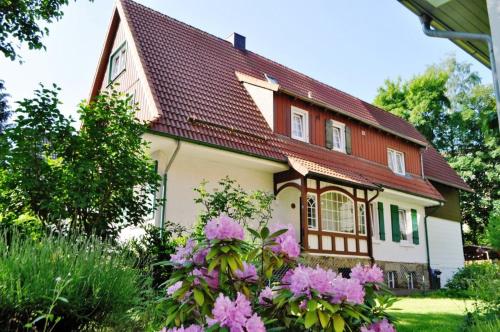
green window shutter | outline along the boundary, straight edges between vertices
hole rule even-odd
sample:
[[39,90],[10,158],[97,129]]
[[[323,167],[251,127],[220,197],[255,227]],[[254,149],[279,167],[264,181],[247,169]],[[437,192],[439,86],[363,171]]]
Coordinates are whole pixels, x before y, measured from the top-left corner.
[[347,154],[351,154],[352,153],[351,136],[351,130],[349,126],[345,126],[345,138],[346,152]]
[[333,128],[332,123],[330,120],[326,120],[325,123],[325,144],[326,148],[331,149],[333,149]]
[[412,225],[413,244],[419,244],[418,222],[417,219],[417,212],[415,209],[411,209]]
[[378,202],[378,216],[379,228],[379,232],[380,240],[385,240],[385,231],[384,212],[383,202]]
[[400,236],[399,215],[399,209],[397,205],[392,205],[390,206],[391,214],[391,218],[392,238],[393,242],[400,242]]

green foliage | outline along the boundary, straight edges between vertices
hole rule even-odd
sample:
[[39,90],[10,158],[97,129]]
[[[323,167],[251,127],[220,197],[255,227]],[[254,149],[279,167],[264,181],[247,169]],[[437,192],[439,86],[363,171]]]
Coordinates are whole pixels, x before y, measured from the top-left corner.
[[500,251],[500,201],[497,201],[493,210],[490,215],[488,227],[488,231],[489,243],[492,247],[499,251]]
[[151,199],[151,193],[157,191],[161,177],[155,172],[152,161],[146,153],[147,145],[141,138],[147,127],[134,117],[136,109],[130,105],[130,98],[115,91],[104,92],[91,102],[81,104],[78,111],[81,121],[81,130],[76,132],[71,119],[66,119],[59,111],[58,88],[47,89],[42,86],[32,99],[23,99],[16,110],[16,119],[0,138],[0,211],[0,215],[29,213],[39,218],[45,228],[56,230],[60,233],[78,231],[105,237],[115,237],[123,227],[142,224],[145,216],[151,213],[155,206]]
[[4,81],[0,79],[0,134],[2,134],[6,126],[6,123],[10,116],[10,109],[8,104],[7,99],[9,96],[5,91]]
[[19,55],[16,51],[19,43],[27,43],[29,49],[40,49],[45,48],[42,42],[43,37],[49,34],[49,31],[45,24],[61,19],[63,15],[62,7],[68,5],[69,0],[47,0],[43,1],[37,0],[10,0],[0,2],[0,51],[8,58],[12,60],[20,59]]
[[473,287],[477,286],[476,283],[479,280],[483,280],[484,277],[491,278],[491,282],[500,282],[499,278],[500,268],[498,264],[486,263],[474,263],[465,266],[457,271],[445,286],[452,295],[461,295],[467,297],[479,295],[474,293]]
[[271,218],[272,210],[271,205],[274,195],[259,190],[252,192],[247,192],[235,181],[226,176],[217,183],[217,187],[210,191],[207,188],[208,181],[202,182],[199,187],[194,190],[199,195],[195,199],[195,203],[202,204],[205,209],[199,216],[199,221],[196,226],[196,234],[200,234],[208,221],[223,214],[230,217],[246,227],[252,220],[257,220],[260,226],[266,224]]
[[470,64],[459,63],[452,57],[441,64],[429,67],[424,73],[404,82],[400,79],[393,81],[387,80],[384,86],[380,88],[374,102],[377,105],[411,122],[433,145],[447,160],[450,164],[464,179],[475,192],[461,192],[461,203],[462,219],[470,231],[464,234],[467,242],[478,243],[484,236],[488,218],[495,203],[500,200],[500,137],[498,130],[495,100],[492,88],[481,84],[477,73],[471,71]]
[[162,233],[160,228],[153,225],[147,225],[144,229],[145,234],[136,239],[131,240],[125,244],[125,249],[129,250],[136,258],[135,268],[140,270],[143,275],[153,276],[153,286],[156,288],[165,282],[171,273],[171,268],[168,266],[158,265],[159,262],[169,260],[171,256],[179,245],[185,244],[185,238],[183,235],[186,231],[184,227],[166,220]]
[[134,324],[127,311],[138,305],[141,300],[141,287],[145,285],[138,271],[132,268],[133,262],[130,257],[114,247],[95,238],[65,237],[48,236],[36,241],[14,236],[8,245],[4,236],[0,236],[0,326],[7,330],[21,330],[25,324],[32,324],[41,331],[46,322],[51,327],[57,322],[56,329],[62,331],[78,330],[93,324],[116,327]]
[[18,216],[13,213],[6,214],[0,214],[0,234],[4,234],[10,239],[14,233],[19,237],[28,238],[35,240],[39,239],[44,236],[46,232],[40,219],[33,215],[29,213],[24,213]]

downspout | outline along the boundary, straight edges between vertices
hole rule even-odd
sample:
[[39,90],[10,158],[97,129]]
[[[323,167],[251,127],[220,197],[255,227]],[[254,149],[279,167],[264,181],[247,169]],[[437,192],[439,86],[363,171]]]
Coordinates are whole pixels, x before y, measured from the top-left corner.
[[428,213],[426,207],[425,212],[424,222],[425,236],[426,248],[427,262],[428,268],[429,284],[432,288],[432,273],[430,255],[430,249],[428,237],[428,229],[427,218],[439,208],[444,205],[441,201],[440,203],[441,204],[428,207],[429,209],[433,209]]
[[378,197],[380,193],[380,189],[377,189],[375,195],[370,199],[367,202],[366,210],[370,217],[370,221],[369,226],[370,226],[370,230],[368,238],[369,253],[370,261],[372,265],[376,262],[375,261],[373,254],[372,238],[373,234],[373,230],[371,226],[371,221],[372,223],[373,217],[370,211],[370,204]]
[[167,200],[166,202],[167,192],[167,182],[168,172],[176,157],[180,149],[181,143],[179,139],[177,139],[176,142],[176,147],[172,155],[165,168],[163,179],[162,201],[163,201],[161,217],[160,224],[160,238],[163,238],[163,232],[165,223],[166,215],[166,208]]
[[497,115],[500,129],[500,89],[498,80],[497,75],[497,71],[494,53],[493,50],[493,42],[491,36],[487,34],[470,33],[464,32],[447,31],[431,29],[430,24],[432,19],[425,14],[420,16],[420,20],[424,34],[431,37],[443,38],[450,39],[473,40],[480,40],[486,42],[488,46],[490,62],[493,80],[493,83],[496,100]]

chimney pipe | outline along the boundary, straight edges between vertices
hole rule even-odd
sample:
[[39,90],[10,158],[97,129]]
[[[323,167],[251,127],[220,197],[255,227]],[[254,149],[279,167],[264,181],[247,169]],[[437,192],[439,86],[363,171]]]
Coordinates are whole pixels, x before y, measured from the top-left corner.
[[236,49],[243,50],[243,51],[246,49],[245,44],[246,44],[246,40],[245,36],[243,36],[237,33],[232,33],[231,35],[226,38],[226,40],[230,42]]

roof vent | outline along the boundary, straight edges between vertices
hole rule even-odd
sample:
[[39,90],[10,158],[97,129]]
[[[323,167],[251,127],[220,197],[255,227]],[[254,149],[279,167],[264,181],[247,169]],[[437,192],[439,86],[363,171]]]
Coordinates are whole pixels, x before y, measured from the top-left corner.
[[241,35],[237,33],[232,33],[231,35],[226,38],[226,40],[230,42],[235,48],[241,50],[245,50],[246,37]]
[[278,80],[274,77],[266,73],[264,75],[267,81],[272,84],[278,84]]

